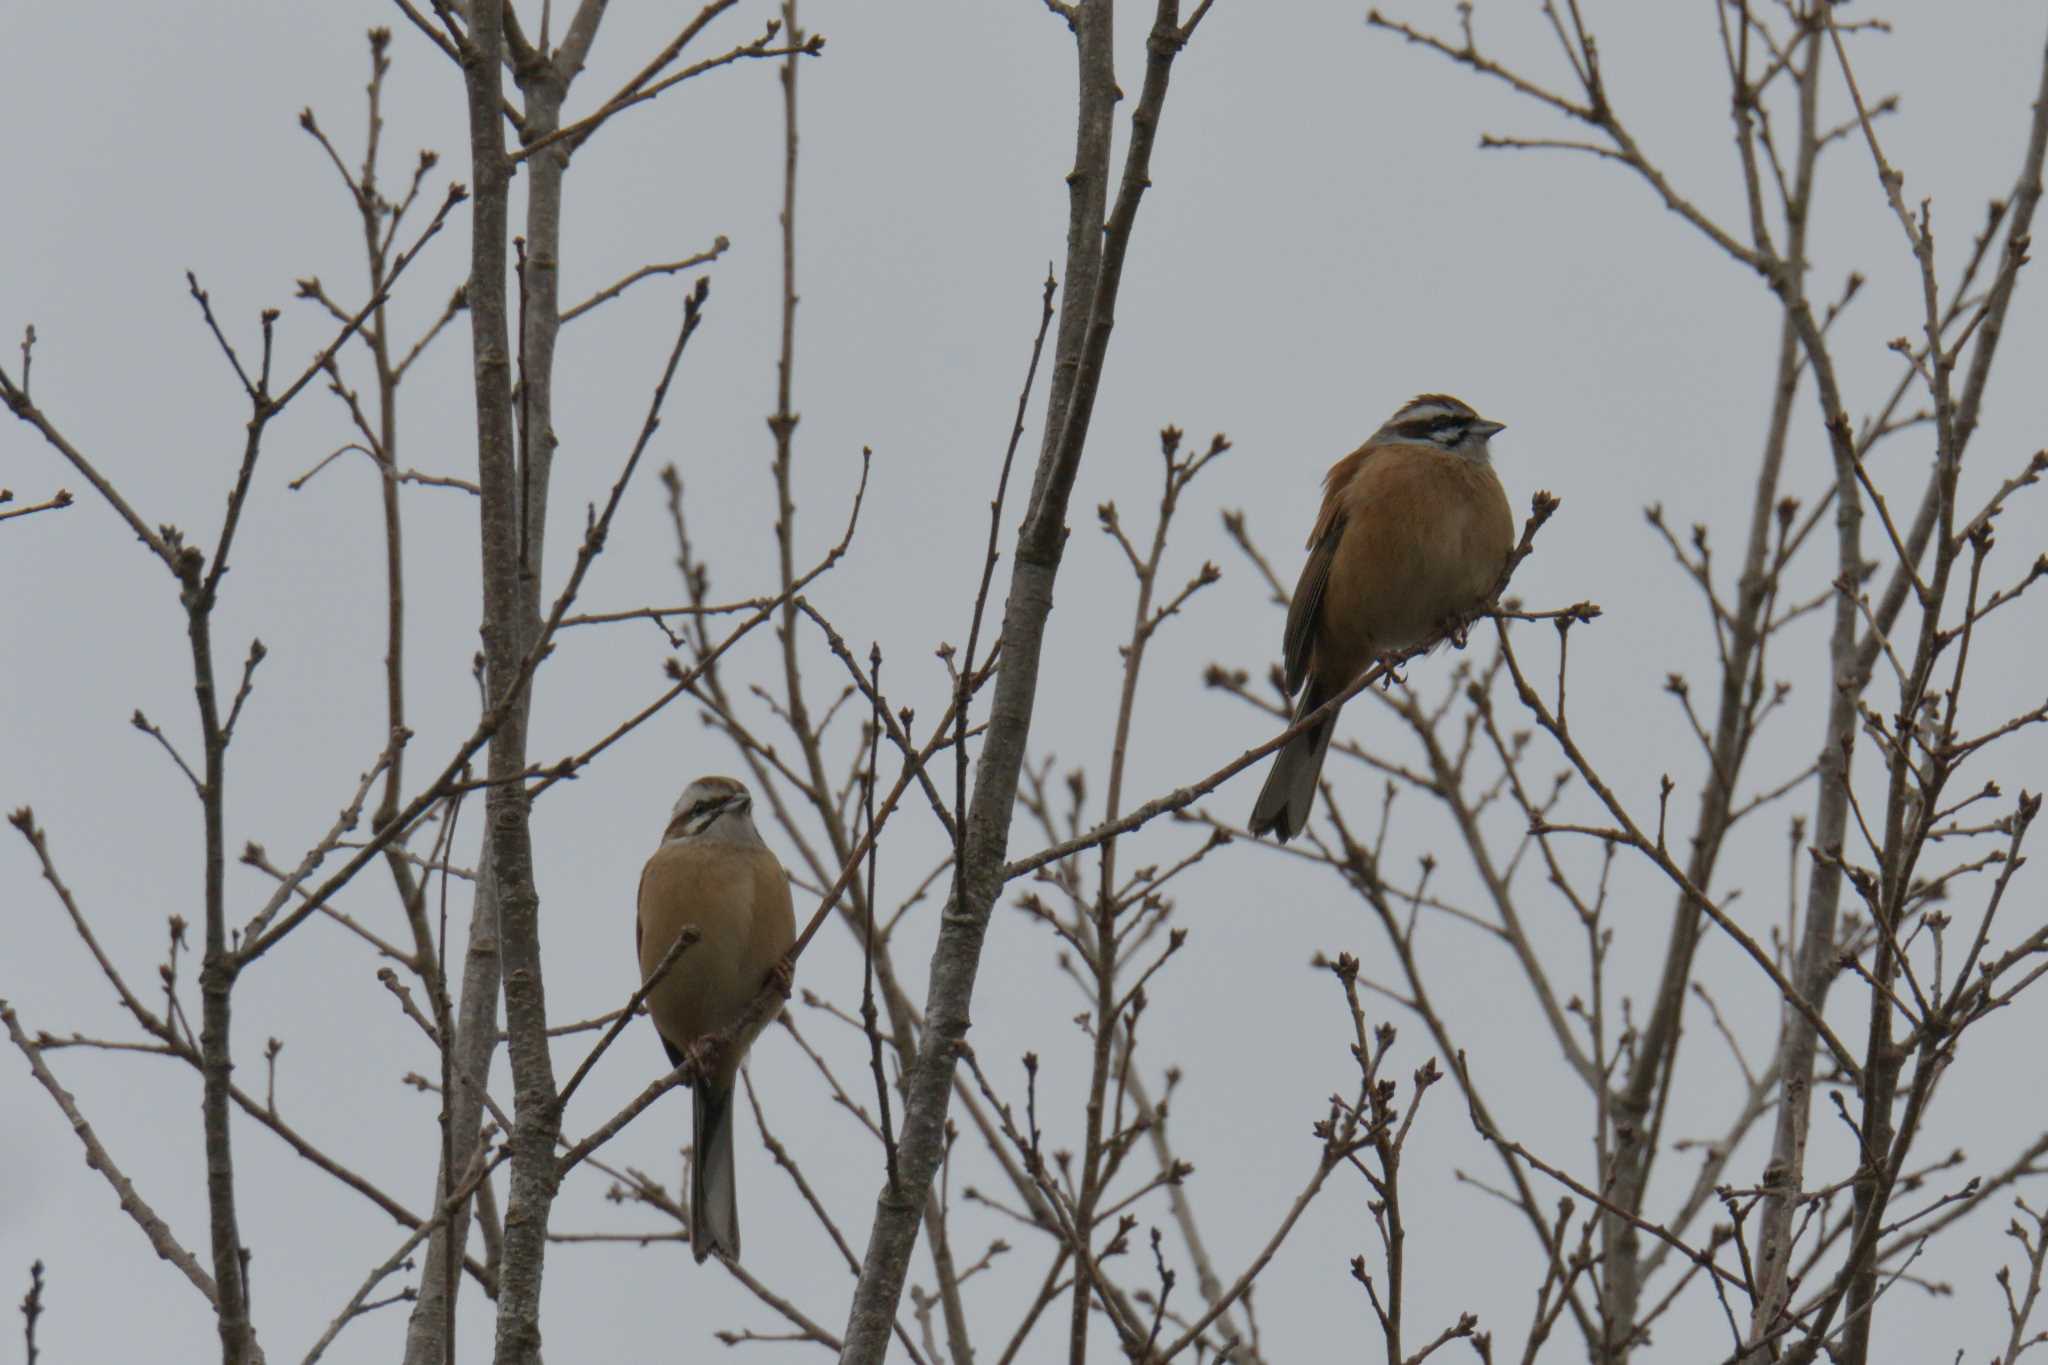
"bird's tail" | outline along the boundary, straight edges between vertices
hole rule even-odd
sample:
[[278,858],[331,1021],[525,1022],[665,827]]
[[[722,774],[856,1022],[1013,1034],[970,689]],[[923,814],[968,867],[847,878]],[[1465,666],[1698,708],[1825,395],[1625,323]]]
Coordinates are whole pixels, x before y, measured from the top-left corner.
[[705,1078],[692,1086],[694,1145],[689,1220],[690,1243],[696,1260],[701,1264],[714,1250],[735,1261],[740,1255],[740,1241],[737,1217],[732,1103],[734,1090]]
[[[1283,843],[1301,832],[1309,818],[1326,752],[1334,732],[1334,713],[1288,742],[1277,754],[1251,814],[1248,827],[1255,836],[1270,833]],[[1327,697],[1312,679],[1302,693],[1293,715],[1296,720],[1320,707]]]

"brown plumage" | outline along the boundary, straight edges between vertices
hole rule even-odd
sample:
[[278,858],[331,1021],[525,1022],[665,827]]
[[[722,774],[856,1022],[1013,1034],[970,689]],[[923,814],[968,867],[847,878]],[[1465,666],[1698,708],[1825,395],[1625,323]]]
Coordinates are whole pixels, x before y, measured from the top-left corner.
[[[645,865],[639,886],[636,943],[642,981],[651,976],[685,925],[697,925],[702,939],[685,950],[649,995],[647,1006],[672,1064],[680,1064],[691,1044],[736,1022],[794,941],[794,914],[789,882],[778,860],[761,839],[750,818],[751,799],[744,785],[731,778],[705,777],[691,784],[677,803],[662,844]],[[693,1254],[700,1263],[714,1250],[736,1261],[740,1247],[736,1207],[732,1101],[740,1064],[753,1037],[749,1034],[724,1052],[716,1073],[693,1085],[693,1156],[690,1229]]]
[[[1284,682],[1288,693],[1300,693],[1293,716],[1298,720],[1342,691],[1379,658],[1417,645],[1446,620],[1479,605],[1503,568],[1514,543],[1514,525],[1506,495],[1490,463],[1486,441],[1503,426],[1480,418],[1468,405],[1444,395],[1421,395],[1402,408],[1370,440],[1328,470],[1322,507],[1307,544],[1310,552],[1290,602],[1283,639]],[[1334,714],[1290,741],[1277,755],[1248,822],[1252,834],[1271,833],[1284,842],[1305,828],[1335,721]]]

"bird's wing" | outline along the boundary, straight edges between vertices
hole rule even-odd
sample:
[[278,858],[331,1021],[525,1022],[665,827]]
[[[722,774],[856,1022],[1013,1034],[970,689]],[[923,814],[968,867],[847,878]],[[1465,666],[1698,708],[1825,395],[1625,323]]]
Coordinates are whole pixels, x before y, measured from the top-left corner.
[[1283,637],[1284,682],[1289,695],[1298,691],[1307,677],[1311,642],[1324,597],[1336,548],[1346,524],[1346,509],[1342,491],[1349,486],[1360,465],[1370,457],[1374,447],[1364,446],[1337,462],[1325,475],[1323,504],[1308,541],[1310,553],[1290,601]]
[[[640,961],[640,953],[645,933],[645,927],[640,908],[640,898],[636,892],[636,911],[634,919],[634,942],[636,962]],[[661,1034],[657,1025],[657,1033],[661,1040],[662,1045],[672,1067],[681,1065],[684,1059],[684,1053],[665,1036]],[[644,866],[639,886],[644,890],[647,870]]]
[[1289,605],[1283,637],[1284,685],[1289,696],[1301,689],[1307,673],[1312,636],[1326,589],[1336,546],[1344,525],[1344,519],[1340,516],[1325,518],[1331,523],[1311,545],[1311,551],[1299,578]]
[[647,873],[647,867],[643,866],[643,871],[636,888],[636,895],[634,925],[634,944],[636,963],[639,959],[645,930],[642,907]]

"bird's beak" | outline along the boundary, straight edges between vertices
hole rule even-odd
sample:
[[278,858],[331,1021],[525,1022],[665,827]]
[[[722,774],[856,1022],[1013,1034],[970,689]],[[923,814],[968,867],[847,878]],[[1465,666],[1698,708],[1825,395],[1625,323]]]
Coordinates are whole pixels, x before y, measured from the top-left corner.
[[1488,439],[1505,429],[1506,424],[1494,421],[1481,419],[1473,424],[1473,430],[1477,432],[1482,439]]

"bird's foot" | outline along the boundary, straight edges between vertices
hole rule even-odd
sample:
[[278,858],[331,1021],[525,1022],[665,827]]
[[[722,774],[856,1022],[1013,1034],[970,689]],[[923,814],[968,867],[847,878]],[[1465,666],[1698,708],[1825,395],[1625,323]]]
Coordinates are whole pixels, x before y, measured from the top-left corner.
[[689,1074],[693,1079],[714,1075],[720,1052],[715,1035],[708,1035],[693,1041],[682,1050]]

